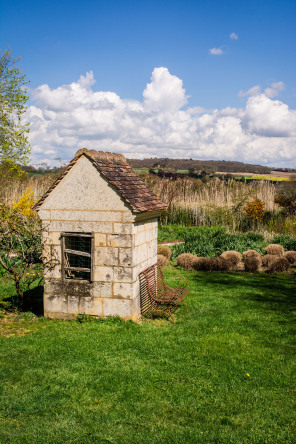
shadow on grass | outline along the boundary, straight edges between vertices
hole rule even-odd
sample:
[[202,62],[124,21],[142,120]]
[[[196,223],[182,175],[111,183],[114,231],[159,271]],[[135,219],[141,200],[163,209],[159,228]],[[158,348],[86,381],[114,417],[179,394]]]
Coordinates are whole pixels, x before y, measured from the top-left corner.
[[211,288],[215,291],[215,287],[219,287],[219,294],[222,289],[232,290],[244,299],[256,301],[266,304],[266,308],[270,309],[281,310],[287,312],[296,310],[296,293],[295,289],[296,279],[296,275],[274,274],[252,274],[240,273],[236,274],[226,273],[200,273],[192,275],[192,279],[199,286]]
[[43,286],[38,286],[24,292],[23,299],[18,298],[16,295],[3,298],[0,304],[4,309],[9,310],[16,310],[22,312],[31,312],[37,316],[43,316]]

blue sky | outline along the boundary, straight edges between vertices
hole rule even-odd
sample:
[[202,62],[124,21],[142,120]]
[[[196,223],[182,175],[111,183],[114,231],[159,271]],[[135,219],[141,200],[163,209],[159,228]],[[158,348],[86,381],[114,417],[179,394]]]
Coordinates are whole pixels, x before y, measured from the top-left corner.
[[[92,91],[112,92],[124,99],[143,101],[143,93],[155,68],[165,67],[171,76],[181,79],[188,101],[179,107],[202,107],[209,113],[214,109],[222,110],[231,107],[243,110],[250,95],[238,94],[259,85],[262,91],[281,81],[277,93],[267,94],[271,101],[278,100],[292,110],[296,109],[296,88],[295,79],[296,1],[290,1],[187,1],[78,1],[4,1],[0,0],[0,46],[2,50],[10,46],[14,56],[21,55],[23,69],[31,83],[32,97],[30,103],[43,111],[50,108],[44,97],[33,92],[46,83],[52,92],[63,85],[70,85],[91,70],[96,83],[91,85]],[[121,135],[109,134],[106,140],[99,131],[98,139],[105,148],[111,138],[114,149],[139,156],[155,154],[142,139],[138,145],[126,139],[120,145]],[[274,153],[254,157],[254,162],[289,164],[293,156],[287,154],[293,145],[290,140],[278,162]],[[176,136],[176,151],[172,141],[163,140],[169,155],[186,157],[187,140],[182,142]],[[212,157],[215,152],[212,146],[208,156],[205,147],[198,149],[198,139],[194,139],[187,154],[194,157]],[[262,126],[252,123],[248,131],[256,129],[258,137],[284,137],[281,132],[277,133],[269,129],[262,135]],[[237,159],[252,161],[252,152],[246,157],[240,148],[227,152],[225,157],[233,156]],[[42,154],[52,150],[38,139],[34,156],[41,161]],[[68,159],[71,158],[71,149],[61,144],[52,149]],[[94,138],[92,133],[92,138],[75,140],[75,145]],[[283,134],[285,138],[295,137],[291,132]],[[224,152],[222,148],[217,151],[221,159]],[[51,161],[54,153],[43,158]],[[289,128],[294,121],[294,114],[289,124]],[[238,38],[229,38],[233,32]],[[241,116],[243,129],[245,122]],[[163,154],[159,148],[159,155]]]

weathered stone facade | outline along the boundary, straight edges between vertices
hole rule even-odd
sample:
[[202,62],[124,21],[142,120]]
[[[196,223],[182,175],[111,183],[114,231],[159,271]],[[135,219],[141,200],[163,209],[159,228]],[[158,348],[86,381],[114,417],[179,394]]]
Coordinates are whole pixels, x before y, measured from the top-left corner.
[[[75,164],[43,201],[38,210],[44,229],[45,256],[52,254],[60,260],[45,276],[44,295],[44,316],[52,318],[71,318],[80,313],[98,316],[113,316],[117,315],[126,319],[136,319],[140,313],[139,288],[139,273],[157,261],[157,219],[160,213],[159,209],[135,213],[119,192],[103,177],[87,156],[81,155]],[[61,236],[62,232],[73,233],[94,233],[94,249],[92,257],[92,282],[69,279],[62,279],[62,259]]]

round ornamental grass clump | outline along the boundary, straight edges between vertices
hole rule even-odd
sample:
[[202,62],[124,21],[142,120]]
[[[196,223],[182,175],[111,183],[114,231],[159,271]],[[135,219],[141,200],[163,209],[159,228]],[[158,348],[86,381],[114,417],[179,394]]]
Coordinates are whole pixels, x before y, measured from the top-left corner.
[[169,261],[168,258],[163,255],[158,254],[157,257],[157,265],[161,268],[165,267]]
[[276,260],[277,256],[269,254],[262,256],[262,265],[263,267],[267,267],[268,268],[271,264],[273,262]]
[[169,246],[165,245],[159,245],[157,250],[157,254],[165,256],[169,261],[171,258],[172,252]]
[[290,263],[292,265],[296,264],[296,251],[287,251],[284,255],[284,256]]
[[190,253],[182,253],[184,254],[180,254],[177,259],[177,265],[183,268],[188,269],[194,269],[194,264],[199,258],[196,256]]
[[248,250],[244,252],[243,253],[244,260],[248,257],[258,257],[256,258],[261,259],[261,255],[255,250]]
[[270,265],[268,269],[271,273],[280,272],[287,272],[290,268],[290,262],[284,257],[276,257],[276,258]]
[[194,269],[198,271],[229,271],[231,267],[231,263],[225,259],[220,257],[199,257],[194,263]]
[[245,256],[244,263],[245,271],[253,273],[258,271],[261,265],[262,261],[261,262],[261,257],[253,256],[247,256],[246,258]]
[[265,250],[267,254],[269,254],[279,256],[283,256],[285,251],[283,247],[281,245],[277,244],[271,244],[267,246]]
[[229,263],[230,261],[231,266],[234,267],[239,264],[242,260],[242,254],[236,251],[224,251],[220,256],[220,257],[226,259]]

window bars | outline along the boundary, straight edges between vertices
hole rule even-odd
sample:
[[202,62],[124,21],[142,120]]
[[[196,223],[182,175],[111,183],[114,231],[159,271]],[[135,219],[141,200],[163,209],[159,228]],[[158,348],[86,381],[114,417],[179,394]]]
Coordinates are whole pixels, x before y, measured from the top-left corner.
[[93,279],[93,268],[94,246],[94,233],[84,233],[72,232],[74,233],[65,232],[61,234],[62,254],[62,279],[86,280],[91,282]]

